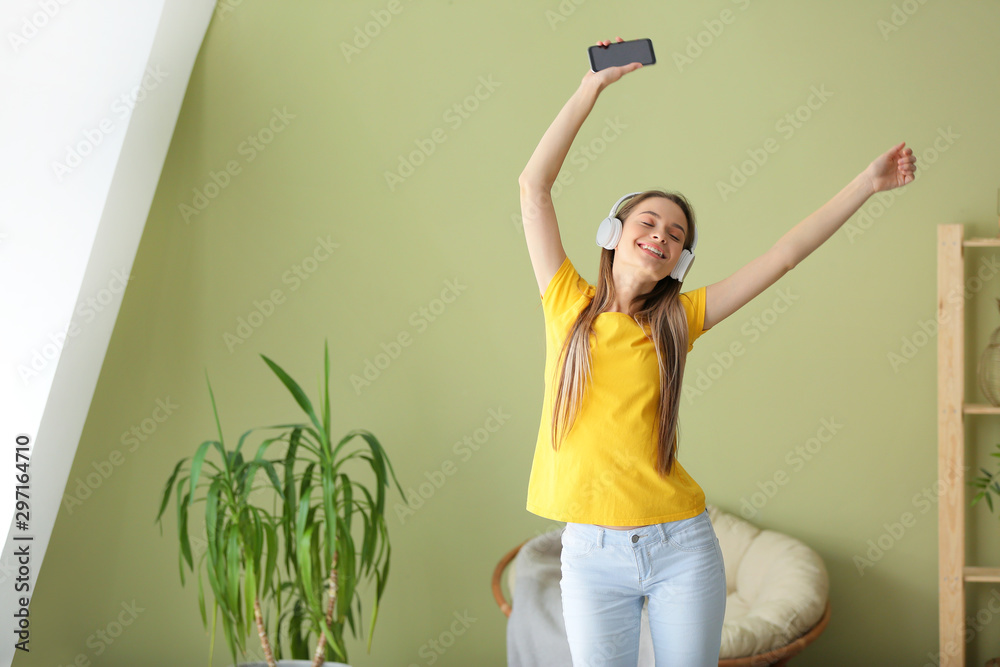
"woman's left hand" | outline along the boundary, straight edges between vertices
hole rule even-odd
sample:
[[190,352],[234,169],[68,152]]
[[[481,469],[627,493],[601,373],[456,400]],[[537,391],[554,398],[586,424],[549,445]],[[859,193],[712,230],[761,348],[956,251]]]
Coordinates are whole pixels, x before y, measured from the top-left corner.
[[912,155],[912,150],[905,147],[905,141],[893,147],[873,161],[868,167],[865,172],[871,184],[872,194],[903,186],[914,180],[916,156]]

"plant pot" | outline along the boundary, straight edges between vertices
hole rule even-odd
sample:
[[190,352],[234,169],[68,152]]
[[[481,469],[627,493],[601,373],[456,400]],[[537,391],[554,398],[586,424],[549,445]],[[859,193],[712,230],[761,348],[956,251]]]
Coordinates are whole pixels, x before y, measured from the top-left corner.
[[[309,660],[288,660],[283,659],[275,661],[278,667],[311,667],[313,661]],[[254,662],[252,663],[239,663],[238,667],[268,667],[267,662]],[[320,664],[324,667],[351,667],[345,663],[333,662],[324,662]]]

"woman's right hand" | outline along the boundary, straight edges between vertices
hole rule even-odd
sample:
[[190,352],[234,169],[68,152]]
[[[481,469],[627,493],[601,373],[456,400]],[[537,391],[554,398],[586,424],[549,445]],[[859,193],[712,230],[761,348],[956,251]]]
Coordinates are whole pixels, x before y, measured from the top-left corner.
[[[581,83],[594,85],[599,92],[628,73],[642,67],[641,63],[634,62],[627,65],[607,68],[596,72],[592,71],[588,71],[584,76]],[[607,47],[610,43],[610,39],[596,42],[597,45]],[[620,42],[625,41],[620,37],[616,37],[616,42]]]

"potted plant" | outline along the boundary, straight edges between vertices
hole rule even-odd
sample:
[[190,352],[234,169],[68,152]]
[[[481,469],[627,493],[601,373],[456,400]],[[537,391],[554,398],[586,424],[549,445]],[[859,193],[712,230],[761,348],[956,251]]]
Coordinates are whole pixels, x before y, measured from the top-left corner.
[[[300,385],[267,356],[261,355],[308,417],[306,422],[252,428],[243,433],[232,451],[226,448],[214,395],[208,384],[219,439],[201,442],[186,468],[187,456],[177,463],[166,484],[156,520],[159,524],[173,492],[176,500],[180,575],[183,586],[185,568],[195,571],[188,516],[195,503],[204,502],[204,532],[195,539],[206,547],[198,562],[199,604],[203,625],[208,628],[201,571],[205,569],[213,597],[210,657],[214,644],[216,615],[220,610],[226,639],[236,664],[238,651],[246,655],[245,637],[256,630],[267,666],[275,667],[287,647],[280,642],[283,627],[289,638],[287,648],[292,658],[311,658],[314,667],[330,659],[348,660],[343,634],[345,620],[357,638],[352,602],[357,598],[358,619],[362,603],[356,586],[362,578],[375,579],[376,589],[367,644],[369,653],[379,605],[386,584],[391,554],[385,518],[386,496],[390,474],[400,494],[404,495],[384,448],[370,431],[355,428],[334,443],[331,433],[329,391],[329,351],[325,351],[325,383],[319,392],[323,412],[319,417]],[[344,464],[355,457],[367,462],[376,479],[373,491],[343,471]],[[246,458],[241,449],[252,432],[278,429],[279,434],[262,440],[253,458]],[[268,509],[250,498],[254,491],[271,491],[272,508]],[[360,550],[354,548],[353,521],[357,516],[363,529]],[[267,451],[280,441],[288,446],[279,458],[264,458]],[[266,609],[275,608],[274,635],[276,642],[272,648]],[[365,445],[349,451],[347,445],[358,436]],[[212,450],[219,453],[219,465],[207,457]],[[254,487],[259,472],[264,472],[264,484]],[[315,634],[315,648],[310,655],[310,645]]]

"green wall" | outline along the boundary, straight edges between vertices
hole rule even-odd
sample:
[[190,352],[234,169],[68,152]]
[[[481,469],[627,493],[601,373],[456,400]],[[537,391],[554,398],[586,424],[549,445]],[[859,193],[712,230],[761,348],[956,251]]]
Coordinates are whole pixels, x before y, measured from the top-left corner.
[[[919,158],[916,182],[869,202],[819,250],[700,340],[688,360],[680,456],[713,505],[737,514],[776,473],[788,476],[771,496],[759,495],[754,523],[793,535],[819,551],[830,572],[833,615],[828,629],[798,665],[928,664],[938,651],[936,336],[920,333],[936,316],[936,225],[964,222],[969,237],[996,234],[1000,6],[982,2],[596,2],[245,2],[214,16],[193,74],[67,487],[67,494],[116,449],[125,460],[80,504],[60,512],[32,604],[32,652],[14,665],[68,665],[82,656],[100,665],[207,664],[208,640],[197,612],[197,586],[180,587],[172,513],[162,535],[153,522],[163,485],[174,464],[213,433],[207,369],[228,439],[255,425],[300,419],[297,407],[258,355],[273,357],[314,395],[322,370],[323,340],[330,339],[334,433],[369,428],[387,448],[404,488],[417,488],[450,462],[455,471],[409,516],[389,515],[393,562],[370,656],[361,640],[350,639],[352,665],[505,665],[505,619],[490,596],[490,574],[501,555],[524,539],[560,526],[523,508],[543,390],[544,338],[539,296],[520,227],[517,177],[541,136],[588,68],[585,48],[600,39],[651,37],[660,60],[605,90],[576,140],[556,202],[565,250],[589,281],[597,278],[596,226],[621,193],[654,186],[681,191],[694,202],[701,242],[686,284],[690,289],[721,280],[760,254],[892,145],[904,139]],[[980,623],[967,646],[971,665],[1000,654],[1000,624],[993,618],[1000,585],[969,585],[968,614]],[[975,361],[1000,321],[995,278],[969,296],[968,389],[976,400]],[[982,503],[970,510],[969,565],[996,565],[1000,559],[995,518]],[[972,417],[969,454],[986,467],[1000,437],[995,419]],[[725,197],[719,187],[770,139],[779,149]],[[142,610],[111,645],[96,638],[132,602]],[[493,410],[508,416],[475,452],[455,445],[485,427]],[[367,385],[353,383],[401,334],[406,342]],[[392,19],[348,60],[343,48],[375,18]],[[385,175],[422,144],[435,150],[391,185]],[[805,460],[793,454],[819,435],[825,419],[843,425]],[[449,633],[456,614],[472,620],[441,655],[428,642]],[[241,143],[273,122],[278,131],[258,150]],[[267,313],[240,343],[238,323],[259,308]],[[969,250],[969,276],[996,251]],[[887,549],[869,567],[857,564],[879,540]],[[890,527],[907,511],[916,518],[897,538]],[[136,445],[121,438],[144,423],[149,433]],[[214,181],[226,184],[201,203],[194,194]],[[219,629],[215,665],[230,663]],[[795,300],[779,313],[774,302],[789,293]],[[183,205],[208,204],[186,220]],[[373,588],[364,588],[365,630]],[[158,403],[174,404],[162,423]],[[724,359],[736,341],[744,354]]]

